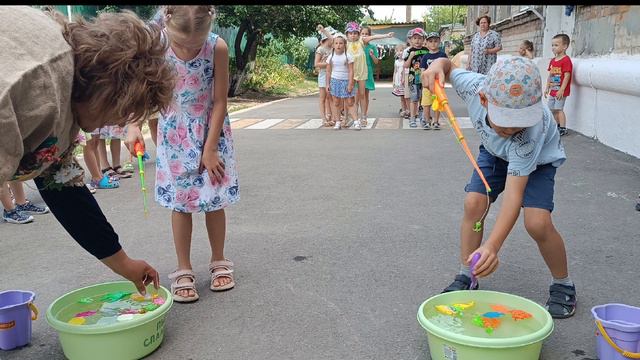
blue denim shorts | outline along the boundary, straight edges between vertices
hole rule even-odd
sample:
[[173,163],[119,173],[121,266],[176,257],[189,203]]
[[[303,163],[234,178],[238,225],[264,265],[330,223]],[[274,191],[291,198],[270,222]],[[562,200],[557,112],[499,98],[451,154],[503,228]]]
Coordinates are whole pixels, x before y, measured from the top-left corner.
[[[539,208],[548,210],[552,213],[554,206],[553,198],[556,169],[552,164],[544,164],[537,167],[529,176],[527,184],[525,189],[523,201],[523,207],[527,208]],[[477,160],[478,165],[492,190],[490,194],[491,200],[493,203],[503,190],[504,192],[507,175],[508,162],[492,155],[480,144],[480,151]],[[474,192],[486,194],[486,189],[483,182],[475,170],[474,170],[469,183],[465,187],[465,192]]]
[[413,102],[419,102],[421,101],[422,89],[422,85],[420,84],[410,84],[410,101]]

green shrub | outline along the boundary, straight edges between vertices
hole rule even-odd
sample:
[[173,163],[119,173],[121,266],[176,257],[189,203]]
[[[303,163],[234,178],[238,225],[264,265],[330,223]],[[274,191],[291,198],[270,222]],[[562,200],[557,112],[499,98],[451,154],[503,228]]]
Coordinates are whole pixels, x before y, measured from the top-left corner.
[[263,53],[257,56],[255,67],[250,77],[245,84],[245,88],[264,93],[283,94],[294,88],[305,80],[305,74],[294,65],[283,64],[279,56],[270,55],[265,57]]

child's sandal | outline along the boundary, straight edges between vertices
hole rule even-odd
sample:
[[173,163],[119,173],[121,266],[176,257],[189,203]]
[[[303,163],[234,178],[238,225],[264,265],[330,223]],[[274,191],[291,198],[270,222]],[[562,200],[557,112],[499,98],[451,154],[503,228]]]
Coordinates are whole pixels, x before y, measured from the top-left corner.
[[119,166],[113,167],[113,171],[116,173],[119,178],[131,178],[132,176],[132,174],[127,172],[122,169],[122,166],[118,165]]
[[[213,261],[209,266],[209,270],[211,275],[211,279],[210,290],[215,291],[223,291],[231,289],[235,286],[235,283],[233,275],[233,264],[230,260],[224,259],[226,260]],[[228,284],[220,286],[214,286],[214,281],[221,277],[225,277],[231,280]],[[217,271],[219,269],[223,270]]]
[[[196,289],[195,284],[195,275],[193,271],[188,269],[182,270],[177,270],[167,276],[172,280],[171,287],[171,291],[172,297],[174,301],[184,303],[188,303],[193,302],[199,299],[199,296]],[[182,290],[191,290],[194,292],[194,296],[184,296],[178,295],[178,291]],[[192,282],[180,283],[177,282],[184,278],[188,278]]]

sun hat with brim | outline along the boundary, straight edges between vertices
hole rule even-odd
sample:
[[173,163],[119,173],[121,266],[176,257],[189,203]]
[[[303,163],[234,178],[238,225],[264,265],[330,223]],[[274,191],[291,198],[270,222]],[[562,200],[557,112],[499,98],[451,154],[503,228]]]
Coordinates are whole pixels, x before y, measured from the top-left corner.
[[483,86],[483,90],[488,100],[488,114],[491,122],[501,127],[532,127],[542,120],[543,113],[541,77],[538,67],[529,59],[517,55],[503,59],[499,59],[491,68],[486,76]]
[[[333,36],[335,36],[336,32],[336,30],[329,26],[328,25],[325,29]],[[327,39],[327,37],[325,33],[323,32],[322,31],[320,41]]]
[[338,37],[342,38],[346,41],[347,41],[347,37],[344,33],[338,32],[333,35],[334,38],[338,38]]

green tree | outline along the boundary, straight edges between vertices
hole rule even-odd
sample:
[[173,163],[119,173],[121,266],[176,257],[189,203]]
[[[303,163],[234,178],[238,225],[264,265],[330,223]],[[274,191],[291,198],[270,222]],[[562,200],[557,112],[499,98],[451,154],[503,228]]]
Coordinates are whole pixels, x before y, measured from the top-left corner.
[[431,6],[429,10],[424,17],[424,21],[426,25],[425,31],[430,32],[437,32],[442,25],[459,23],[463,24],[467,13],[467,6],[463,5],[437,5],[435,6]]
[[[221,5],[216,7],[218,24],[223,27],[238,26],[238,33],[234,44],[227,44],[235,48],[235,72],[231,74],[229,92],[230,97],[235,96],[250,73],[254,66],[258,48],[265,44],[264,36],[271,33],[274,38],[285,39],[293,36],[302,37],[315,35],[317,23],[337,29],[343,29],[348,21],[360,21],[368,7],[355,5],[331,5],[323,6],[301,5],[281,5],[277,6],[251,5]],[[243,37],[246,38],[246,44],[243,50],[241,46]]]

